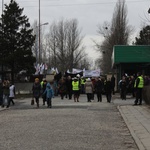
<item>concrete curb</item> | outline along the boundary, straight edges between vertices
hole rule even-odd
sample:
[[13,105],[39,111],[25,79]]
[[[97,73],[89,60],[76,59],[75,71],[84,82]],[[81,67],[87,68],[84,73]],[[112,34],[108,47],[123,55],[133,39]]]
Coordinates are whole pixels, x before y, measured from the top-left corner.
[[121,106],[117,106],[118,109],[126,124],[132,136],[135,141],[136,145],[138,146],[139,150],[146,150],[144,146],[140,140],[136,135],[134,132],[134,131],[130,125],[128,121],[121,108]]

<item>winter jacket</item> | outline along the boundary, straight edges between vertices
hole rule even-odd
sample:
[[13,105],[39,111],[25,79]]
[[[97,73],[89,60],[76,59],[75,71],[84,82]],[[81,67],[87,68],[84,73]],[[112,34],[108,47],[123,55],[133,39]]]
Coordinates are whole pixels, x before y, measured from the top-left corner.
[[84,86],[85,88],[85,93],[93,93],[93,85],[91,81],[86,81]]
[[51,87],[50,83],[47,83],[46,88],[43,94],[46,94],[46,98],[48,99],[52,99],[50,98],[54,97],[54,93],[52,88]]
[[41,91],[41,84],[39,83],[34,83],[32,89],[33,93],[33,97],[38,98],[40,97]]
[[101,80],[98,80],[95,85],[95,92],[97,93],[101,93],[104,87],[103,88],[103,84]]

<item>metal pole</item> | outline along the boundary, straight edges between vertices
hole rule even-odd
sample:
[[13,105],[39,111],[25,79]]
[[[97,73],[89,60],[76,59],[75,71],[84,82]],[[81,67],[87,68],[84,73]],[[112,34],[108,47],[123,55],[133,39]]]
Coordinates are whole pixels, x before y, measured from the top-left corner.
[[41,63],[41,56],[40,43],[40,0],[39,1],[39,63]]
[[2,0],[2,13],[3,15],[3,10],[4,0]]
[[[2,44],[2,62],[1,66],[2,64],[1,69],[2,73],[2,77],[1,78],[3,82],[4,79],[4,73],[2,72],[4,72],[3,59],[3,41]],[[2,36],[4,36],[3,33],[4,35],[3,31],[4,33],[3,28],[3,17],[2,20]],[[2,0],[2,14],[3,16],[3,12],[4,0]]]

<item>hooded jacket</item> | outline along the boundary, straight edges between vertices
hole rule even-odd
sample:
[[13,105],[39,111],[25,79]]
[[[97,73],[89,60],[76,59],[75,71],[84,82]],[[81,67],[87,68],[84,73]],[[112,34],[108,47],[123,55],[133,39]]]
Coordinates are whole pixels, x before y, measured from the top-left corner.
[[47,94],[46,95],[47,100],[48,98],[51,99],[54,95],[53,89],[51,87],[50,83],[47,83],[46,88],[43,94]]

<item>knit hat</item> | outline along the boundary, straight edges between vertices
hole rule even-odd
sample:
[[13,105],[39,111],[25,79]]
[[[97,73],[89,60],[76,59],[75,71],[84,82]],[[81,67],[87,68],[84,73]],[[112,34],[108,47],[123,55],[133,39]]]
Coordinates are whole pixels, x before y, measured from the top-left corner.
[[39,78],[35,78],[35,81],[39,81]]
[[91,79],[89,78],[85,81],[91,81]]

